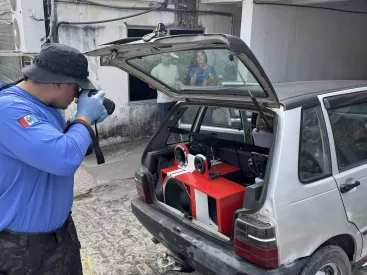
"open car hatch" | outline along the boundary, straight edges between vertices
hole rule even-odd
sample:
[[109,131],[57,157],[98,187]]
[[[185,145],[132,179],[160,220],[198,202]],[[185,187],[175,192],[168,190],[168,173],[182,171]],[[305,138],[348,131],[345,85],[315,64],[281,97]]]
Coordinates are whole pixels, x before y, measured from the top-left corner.
[[[87,52],[86,56],[100,56],[101,66],[112,66],[117,67],[142,80],[166,94],[182,100],[188,99],[195,100],[243,101],[244,102],[253,101],[252,96],[261,104],[270,107],[278,107],[279,103],[273,87],[263,69],[249,47],[238,37],[222,34],[201,34],[199,35],[183,35],[159,37],[146,42],[142,40],[134,41],[124,44],[118,43]],[[160,67],[170,65],[169,74]]]

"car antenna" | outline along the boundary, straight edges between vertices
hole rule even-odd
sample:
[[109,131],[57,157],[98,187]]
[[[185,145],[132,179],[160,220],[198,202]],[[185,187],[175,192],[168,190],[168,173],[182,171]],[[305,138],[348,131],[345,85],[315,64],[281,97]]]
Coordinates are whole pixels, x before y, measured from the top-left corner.
[[231,62],[236,69],[239,75],[247,90],[251,98],[251,99],[258,110],[260,114],[264,120],[267,126],[271,131],[272,129],[272,127],[270,125],[270,123],[267,117],[264,113],[258,102],[255,97],[250,90],[247,84],[239,70],[237,65],[234,61],[234,57],[231,53],[228,57]]

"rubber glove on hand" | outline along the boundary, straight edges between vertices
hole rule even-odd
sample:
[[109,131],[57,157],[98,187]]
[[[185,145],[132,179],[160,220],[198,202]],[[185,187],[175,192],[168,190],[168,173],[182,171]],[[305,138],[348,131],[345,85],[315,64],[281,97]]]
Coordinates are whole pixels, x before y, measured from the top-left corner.
[[[104,111],[100,118],[99,117],[96,121],[92,121],[91,124],[92,125],[96,124],[94,123],[99,123],[104,121],[107,118],[108,114],[106,109],[104,107]],[[70,118],[70,122],[73,122],[74,121],[76,116],[77,116],[77,110]]]
[[106,110],[104,106],[103,105],[104,97],[105,93],[102,91],[98,91],[98,93],[89,97],[88,94],[89,94],[89,90],[87,90],[82,92],[78,99],[77,108],[77,114],[75,115],[80,115],[84,116],[92,122],[96,121],[101,118]]

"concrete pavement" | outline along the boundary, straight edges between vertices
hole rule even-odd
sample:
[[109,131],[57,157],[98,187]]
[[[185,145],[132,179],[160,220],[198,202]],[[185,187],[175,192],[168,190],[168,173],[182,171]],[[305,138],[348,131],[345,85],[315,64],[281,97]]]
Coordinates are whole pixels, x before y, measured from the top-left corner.
[[[140,165],[141,154],[149,140],[141,140],[101,149],[105,156],[106,163],[98,167],[94,154],[86,157],[83,162],[75,177],[75,197],[73,209],[73,214],[82,247],[82,262],[85,275],[157,275],[156,259],[165,249],[161,244],[155,245],[151,240],[151,235],[144,229],[131,212],[130,201],[137,196],[134,180],[134,172]],[[359,271],[356,275],[367,275],[367,271]],[[174,275],[179,273],[171,272],[167,275]]]
[[[84,273],[88,275],[95,275],[99,274],[108,275],[129,275],[136,274],[153,275],[157,274],[155,264],[158,254],[166,250],[161,244],[155,245],[151,240],[151,236],[135,218],[131,211],[130,200],[137,197],[134,179],[134,172],[140,165],[140,157],[148,140],[143,140],[102,149],[106,160],[104,165],[97,166],[94,154],[86,157],[76,174],[75,195],[73,214],[82,247],[82,258]],[[177,273],[171,271],[172,275]]]

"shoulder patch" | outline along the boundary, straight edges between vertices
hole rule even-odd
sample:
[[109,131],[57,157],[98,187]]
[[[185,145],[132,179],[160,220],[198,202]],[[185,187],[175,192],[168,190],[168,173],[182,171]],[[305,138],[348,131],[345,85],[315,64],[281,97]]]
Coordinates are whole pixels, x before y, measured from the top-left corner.
[[38,120],[35,114],[29,114],[19,119],[18,120],[18,121],[24,129],[25,128],[31,126],[34,124],[38,122]]

